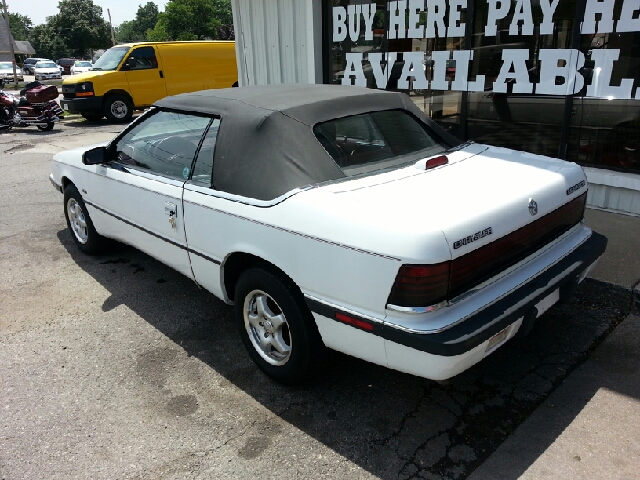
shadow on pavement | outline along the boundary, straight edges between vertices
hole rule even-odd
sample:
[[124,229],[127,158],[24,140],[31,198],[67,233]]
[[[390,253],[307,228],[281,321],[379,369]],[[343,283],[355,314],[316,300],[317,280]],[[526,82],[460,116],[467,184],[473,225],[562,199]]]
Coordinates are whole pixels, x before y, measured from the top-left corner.
[[[57,237],[76,263],[111,293],[102,306],[104,312],[123,304],[194,357],[199,359],[276,415],[379,478],[464,478],[480,465],[549,394],[630,311],[632,302],[631,291],[598,281],[585,280],[570,303],[554,307],[538,321],[529,337],[508,343],[478,365],[442,384],[400,373],[330,351],[323,363],[322,373],[307,387],[285,388],[267,379],[248,358],[235,328],[232,309],[185,277],[135,249],[117,244],[110,255],[89,258],[77,250],[67,230],[60,230]],[[266,426],[257,439],[253,437],[237,454],[243,458],[254,458],[268,451],[273,435]],[[543,451],[571,421],[589,399],[581,399],[570,413],[546,431],[539,444],[539,452]],[[535,459],[523,457],[522,468]]]

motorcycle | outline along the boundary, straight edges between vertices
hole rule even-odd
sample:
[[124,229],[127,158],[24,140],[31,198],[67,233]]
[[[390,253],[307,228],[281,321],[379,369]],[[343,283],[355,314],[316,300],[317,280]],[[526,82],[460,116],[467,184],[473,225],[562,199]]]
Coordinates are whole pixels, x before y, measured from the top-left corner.
[[63,117],[63,112],[56,100],[59,92],[55,86],[45,85],[37,81],[29,83],[20,92],[19,98],[4,91],[5,79],[0,77],[0,130],[6,130],[16,127],[36,126],[40,131],[49,131],[53,129],[55,123]]

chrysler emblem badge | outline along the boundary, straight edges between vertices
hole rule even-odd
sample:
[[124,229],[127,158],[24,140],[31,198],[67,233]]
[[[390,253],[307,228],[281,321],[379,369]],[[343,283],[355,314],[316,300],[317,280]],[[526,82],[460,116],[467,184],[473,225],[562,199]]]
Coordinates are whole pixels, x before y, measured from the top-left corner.
[[538,207],[536,202],[532,199],[531,198],[528,205],[529,213],[533,216],[535,216],[536,215],[538,211]]

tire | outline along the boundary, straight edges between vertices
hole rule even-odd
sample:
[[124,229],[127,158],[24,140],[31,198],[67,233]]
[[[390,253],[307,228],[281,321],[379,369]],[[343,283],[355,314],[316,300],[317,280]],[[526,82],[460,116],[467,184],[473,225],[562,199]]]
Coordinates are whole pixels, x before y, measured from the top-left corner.
[[313,318],[296,286],[285,276],[260,267],[252,267],[241,274],[235,289],[235,310],[237,326],[243,342],[251,358],[264,373],[275,381],[287,385],[299,384],[310,379],[315,367],[319,364],[323,348],[322,342]]
[[102,119],[104,115],[100,113],[82,113],[81,116],[87,120],[92,121],[98,121]]
[[46,126],[38,125],[37,124],[37,128],[41,131],[51,131],[54,127],[54,123],[52,122],[50,122],[45,125]]
[[91,219],[82,198],[74,184],[68,184],[64,191],[64,212],[67,225],[78,248],[84,253],[90,255],[96,255],[102,253],[105,248],[107,240],[96,232]]
[[123,95],[109,95],[105,100],[103,110],[104,116],[110,121],[118,123],[126,123],[131,120],[133,112],[133,106],[129,98]]

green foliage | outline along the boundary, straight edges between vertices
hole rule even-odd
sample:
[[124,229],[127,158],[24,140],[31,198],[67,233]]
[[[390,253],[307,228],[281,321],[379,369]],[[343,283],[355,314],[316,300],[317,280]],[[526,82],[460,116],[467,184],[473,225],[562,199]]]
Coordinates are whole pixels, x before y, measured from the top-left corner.
[[28,39],[29,33],[33,25],[31,20],[29,17],[15,13],[9,13],[9,19],[10,29],[14,39],[15,40],[23,41]]
[[48,23],[45,24],[37,25],[30,31],[29,40],[36,52],[36,56],[45,58],[56,59],[69,56],[69,54],[67,46],[62,38],[57,33],[55,29]]
[[153,29],[147,31],[147,37],[148,41],[175,40],[215,39],[221,37],[221,32],[224,31],[224,35],[228,35],[228,29],[220,29],[224,25],[232,25],[233,21],[230,0],[169,0],[165,8],[165,12],[158,15],[158,21]]
[[128,21],[122,22],[119,26],[115,27],[115,34],[116,42],[121,43],[128,43],[132,42],[143,41],[146,39],[146,35],[144,33],[141,35],[139,34],[135,20]]
[[116,28],[116,41],[120,43],[127,43],[147,40],[147,30],[154,28],[158,21],[158,10],[156,4],[152,2],[147,2],[144,6],[139,5],[135,20],[125,21]]
[[140,5],[137,12],[135,20],[138,30],[144,34],[145,34],[148,29],[153,29],[157,22],[159,13],[157,5],[153,2],[147,2],[144,6]]
[[147,41],[152,41],[156,42],[165,41],[169,40],[169,36],[167,28],[167,21],[165,13],[158,13],[158,20],[154,28],[146,30],[146,37]]
[[63,38],[72,55],[78,57],[85,56],[90,49],[107,48],[111,46],[110,30],[108,25],[102,16],[102,8],[94,4],[92,0],[61,0],[58,5],[60,11],[57,15],[48,18],[48,24],[52,27],[59,37]]

